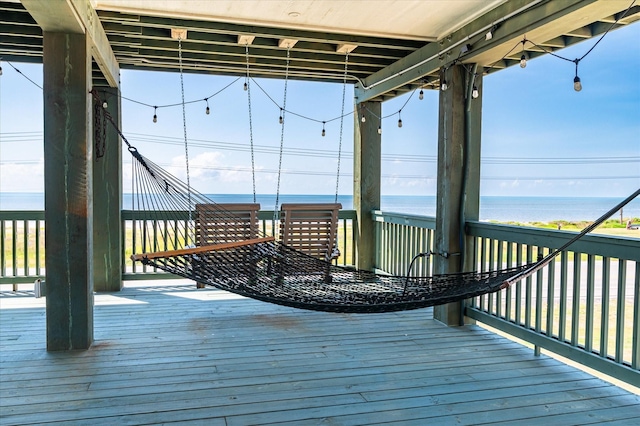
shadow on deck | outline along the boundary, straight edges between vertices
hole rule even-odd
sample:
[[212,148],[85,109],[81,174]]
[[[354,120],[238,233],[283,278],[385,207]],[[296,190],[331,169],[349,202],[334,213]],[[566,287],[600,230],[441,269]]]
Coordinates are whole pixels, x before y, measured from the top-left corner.
[[450,329],[432,320],[432,309],[387,314],[349,315],[294,310],[246,299],[215,290],[198,290],[187,280],[153,285],[136,282],[119,293],[95,295],[95,343],[88,352],[46,353],[44,299],[35,299],[29,291],[0,293],[0,424],[24,424],[56,422],[67,424],[138,424],[180,422],[216,425],[279,424],[311,425],[320,424],[510,424],[640,424],[640,397],[545,356],[535,357],[531,350],[476,326]]

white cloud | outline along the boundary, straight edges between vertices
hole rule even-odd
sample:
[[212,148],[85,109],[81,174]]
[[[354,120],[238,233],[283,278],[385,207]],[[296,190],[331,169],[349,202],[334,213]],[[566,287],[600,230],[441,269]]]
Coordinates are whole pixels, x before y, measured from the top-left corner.
[[9,192],[44,192],[44,160],[41,157],[38,161],[3,162],[0,168],[0,191]]

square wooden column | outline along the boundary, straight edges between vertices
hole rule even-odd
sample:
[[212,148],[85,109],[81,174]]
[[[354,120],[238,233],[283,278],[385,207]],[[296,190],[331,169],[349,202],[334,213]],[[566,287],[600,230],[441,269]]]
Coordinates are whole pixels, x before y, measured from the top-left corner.
[[[93,263],[94,271],[94,288],[96,292],[113,292],[122,290],[121,210],[122,206],[122,148],[120,138],[113,126],[105,119],[100,119],[99,123],[94,120],[93,136],[94,140],[94,150],[93,169],[94,231],[93,235],[94,243]],[[116,124],[120,125],[120,94],[117,88],[100,87],[95,88],[102,102],[94,102],[94,109],[102,110],[104,101],[107,105],[106,111],[113,117]]]
[[[376,251],[374,222],[370,211],[380,209],[381,189],[381,135],[378,131],[381,125],[381,101],[369,101],[360,104],[356,104],[354,130],[354,185],[353,202],[357,217],[356,243],[357,253],[356,265],[359,269],[370,270],[375,267]],[[364,115],[366,122],[361,122]]]
[[[482,78],[469,73],[468,68],[461,65],[455,65],[444,71],[442,77],[447,82],[448,90],[440,91],[438,153],[438,169],[436,223],[434,250],[437,254],[434,263],[434,274],[450,274],[474,269],[475,260],[473,239],[465,235],[464,224],[467,220],[477,220],[479,216],[480,163]],[[464,325],[463,304],[459,302],[436,306],[434,310],[434,318],[448,325]],[[478,90],[478,98],[472,98],[472,88],[474,84]]]
[[89,92],[91,77],[91,59],[89,43],[85,34],[56,33],[44,31],[43,36],[44,145],[46,282],[47,286],[46,309],[47,337],[47,350],[54,351],[90,348],[93,340],[93,273],[92,269],[93,247],[92,235],[93,231],[91,105]]

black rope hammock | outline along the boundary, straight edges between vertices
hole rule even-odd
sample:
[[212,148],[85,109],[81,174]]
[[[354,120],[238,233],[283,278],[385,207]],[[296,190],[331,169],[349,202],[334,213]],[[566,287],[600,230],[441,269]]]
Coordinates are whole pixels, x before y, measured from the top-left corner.
[[[614,207],[565,244],[537,262],[501,270],[449,274],[420,277],[383,275],[347,267],[340,267],[297,251],[265,235],[256,235],[252,232],[230,232],[213,244],[196,247],[196,221],[192,216],[198,205],[208,205],[207,222],[234,223],[233,213],[227,211],[139,153],[127,140],[108,113],[104,110],[104,117],[112,123],[133,157],[134,183],[134,207],[145,212],[145,225],[136,224],[142,237],[142,253],[133,255],[131,259],[170,273],[240,295],[263,301],[302,309],[349,313],[374,313],[416,309],[458,301],[498,291],[526,278],[545,266],[570,245],[592,230],[640,194],[640,189]],[[158,234],[164,235],[164,243],[156,238]]]

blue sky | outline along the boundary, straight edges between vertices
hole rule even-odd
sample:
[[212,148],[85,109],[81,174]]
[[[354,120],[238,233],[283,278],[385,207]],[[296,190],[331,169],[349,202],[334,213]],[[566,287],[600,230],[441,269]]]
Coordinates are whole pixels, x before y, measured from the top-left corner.
[[[573,90],[574,64],[548,55],[529,61],[525,69],[514,67],[484,77],[481,195],[556,196],[626,196],[640,186],[640,23],[610,32],[580,64],[579,73],[584,87],[580,93]],[[191,183],[202,193],[251,193],[251,184],[247,92],[243,91],[244,79],[186,74],[185,79],[186,100],[202,99],[223,90],[209,100],[211,114],[205,115],[205,101],[187,105],[187,126]],[[331,194],[335,192],[340,126],[340,119],[326,124],[326,137],[321,137],[322,122],[341,116],[342,84],[288,82],[287,110],[314,120],[286,114],[281,193]],[[435,195],[437,139],[438,92],[427,90],[422,101],[415,92],[383,103],[383,137],[382,194]],[[37,192],[43,191],[42,91],[3,62],[0,82],[0,191]],[[158,123],[152,123],[153,109],[123,99],[123,129],[132,144],[144,155],[182,177],[186,174],[181,107],[158,108]],[[256,80],[251,86],[257,193],[275,193],[281,130],[278,120],[283,99],[283,80]],[[121,89],[124,97],[151,105],[180,103],[180,80],[178,74],[122,70]],[[346,115],[343,126],[340,195],[352,194],[353,114]],[[596,42],[594,38],[556,53],[569,58],[581,57]],[[42,80],[41,65],[13,64],[39,85]],[[124,191],[130,190],[129,156],[124,152]],[[346,86],[346,113],[353,112],[353,86]],[[402,107],[403,128],[397,128],[398,111]]]

